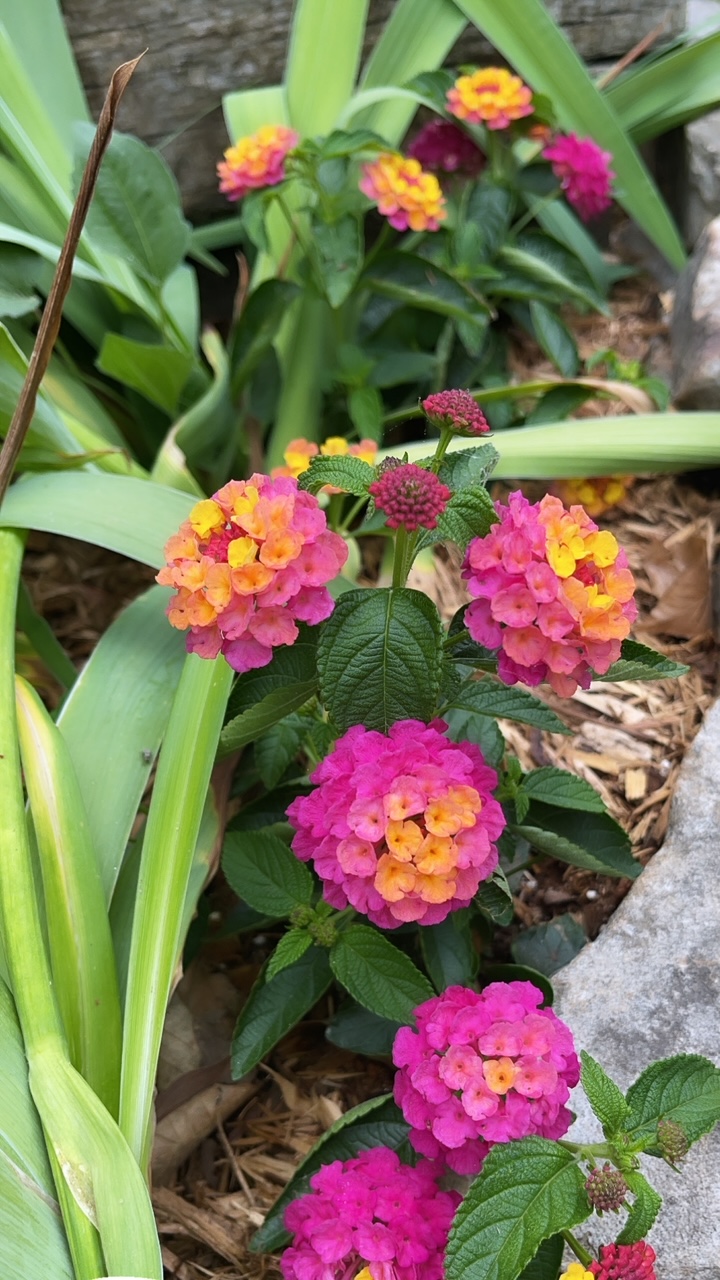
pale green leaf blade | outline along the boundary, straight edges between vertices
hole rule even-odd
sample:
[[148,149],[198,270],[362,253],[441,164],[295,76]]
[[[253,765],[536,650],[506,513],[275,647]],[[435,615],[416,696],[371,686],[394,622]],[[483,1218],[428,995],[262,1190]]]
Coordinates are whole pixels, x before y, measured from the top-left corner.
[[632,67],[603,91],[621,123],[638,144],[717,108],[720,103],[720,32],[715,31],[701,39],[678,48],[657,59]]
[[331,129],[353,90],[360,59],[369,0],[296,0],[285,75],[290,121],[303,137],[326,132]]
[[223,98],[223,108],[227,129],[231,142],[235,143],[239,138],[254,133],[265,124],[281,124],[289,127],[290,122],[285,85],[279,86],[267,86],[238,91],[227,95]]
[[46,112],[50,115],[67,151],[71,149],[73,125],[75,121],[89,118],[87,103],[58,0],[33,0],[32,5],[19,4],[14,0],[0,0],[0,21]]
[[597,89],[580,58],[541,0],[515,0],[512,6],[498,4],[496,0],[457,0],[458,7],[486,36],[496,48],[537,93],[546,94],[552,101],[562,128],[590,137],[612,153],[614,170],[617,176],[618,200],[675,267],[683,267],[685,253],[678,231],[654,182],[634,146],[620,124],[610,104]]

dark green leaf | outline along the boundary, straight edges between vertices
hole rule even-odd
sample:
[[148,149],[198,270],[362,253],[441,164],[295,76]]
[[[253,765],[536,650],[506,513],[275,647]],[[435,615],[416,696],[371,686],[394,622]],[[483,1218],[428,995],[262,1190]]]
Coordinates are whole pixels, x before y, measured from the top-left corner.
[[375,469],[361,458],[347,455],[337,456],[317,456],[312,458],[310,465],[298,478],[298,487],[315,493],[326,484],[332,485],[356,496],[366,496],[368,487],[375,479]]
[[319,154],[323,159],[327,159],[351,155],[361,150],[371,150],[386,149],[386,144],[378,135],[366,129],[352,131],[338,130],[332,132],[321,142]]
[[565,810],[539,802],[532,802],[525,822],[511,826],[515,834],[522,836],[539,852],[576,866],[607,875],[637,878],[643,868],[630,853],[630,842],[625,832],[609,815]]
[[690,670],[688,666],[674,662],[663,655],[635,641],[625,640],[622,644],[620,660],[614,663],[605,675],[596,677],[600,680],[609,681],[636,680],[648,680],[677,677],[685,674]]
[[632,1244],[644,1239],[652,1226],[662,1206],[662,1198],[643,1175],[638,1171],[627,1171],[624,1177],[635,1198],[624,1227],[616,1239],[617,1244]]
[[560,384],[541,396],[532,410],[525,418],[525,425],[541,425],[547,422],[557,422],[568,417],[596,393],[593,389],[581,386]]
[[[375,353],[378,358],[368,378],[372,386],[382,388],[392,387],[406,383],[415,383],[425,381],[432,376],[434,365],[431,357],[425,351],[381,349]],[[418,418],[421,413],[418,408]]]
[[445,69],[435,71],[422,73],[414,77],[403,85],[403,88],[417,95],[422,101],[439,115],[445,115],[447,111],[447,93],[454,83],[454,76]]
[[116,333],[108,332],[105,337],[97,361],[97,366],[102,372],[139,392],[148,400],[172,416],[176,411],[180,395],[193,365],[193,358],[189,352],[166,346],[135,341]]
[[513,197],[506,187],[493,185],[484,178],[473,187],[468,204],[467,218],[476,224],[481,234],[483,258],[487,261],[494,259],[502,244],[508,231],[512,214]]
[[[135,137],[115,132],[102,164],[86,223],[86,231],[95,243],[129,263],[145,278],[161,284],[182,261],[189,247],[191,231],[182,214],[179,191],[171,170],[159,154]],[[78,176],[87,158],[95,133],[94,125],[80,121],[76,126],[78,140]]]
[[338,600],[333,614],[324,626],[318,648],[318,668],[323,702],[340,732],[357,723],[385,732],[397,721],[413,717],[429,722],[436,706],[442,663],[442,626],[435,605],[423,593],[404,588],[348,591]]
[[474,900],[478,908],[482,911],[495,923],[502,926],[509,925],[513,918],[514,910],[511,890],[504,872],[498,867],[490,879],[483,882],[480,886]]
[[59,683],[66,689],[70,689],[76,680],[78,673],[65,650],[59,642],[47,621],[35,608],[29,593],[22,579],[19,585],[16,620],[18,629],[24,633],[36,652]]
[[252,375],[273,342],[291,303],[300,290],[293,282],[273,279],[265,281],[251,293],[234,330],[231,349],[232,379],[233,395],[237,395]]
[[282,646],[275,650],[271,663],[265,667],[249,671],[239,676],[233,686],[229,699],[226,721],[233,719],[264,699],[269,694],[285,688],[290,685],[312,681],[316,671],[317,631],[313,628],[301,626],[299,637],[292,646]]
[[217,755],[219,759],[228,755],[262,736],[291,712],[298,710],[314,695],[317,689],[317,679],[288,685],[284,688],[274,690],[241,714],[228,722],[221,731]]
[[419,929],[420,941],[425,965],[438,992],[444,991],[447,987],[455,985],[470,986],[478,972],[479,956],[473,944],[473,937],[468,909],[451,912],[441,923]]
[[363,247],[360,222],[354,214],[347,214],[337,221],[328,223],[319,218],[314,220],[311,232],[314,249],[314,261],[317,267],[328,301],[333,308],[339,307],[353,290],[363,263]]
[[253,987],[234,1029],[231,1052],[232,1079],[240,1079],[262,1060],[267,1054],[319,1000],[331,984],[332,978],[326,950],[311,946],[300,959],[267,982],[263,972]]
[[517,1280],[558,1280],[565,1244],[564,1238],[560,1233],[548,1238],[542,1242],[534,1258],[523,1270]]
[[[691,1144],[712,1130],[720,1118],[720,1070],[709,1060],[699,1055],[684,1054],[654,1063],[644,1071],[629,1089],[626,1098],[630,1111],[625,1126],[634,1141],[651,1138],[655,1135],[659,1119],[669,1119],[680,1125]],[[651,1149],[650,1154],[659,1154]]]
[[374,385],[351,388],[348,392],[347,399],[348,412],[353,425],[361,438],[373,440],[377,442],[382,441],[384,408],[382,399]]
[[493,964],[483,966],[480,978],[483,987],[493,982],[529,981],[543,993],[545,1005],[551,1006],[554,1001],[554,990],[549,978],[534,968],[524,965],[507,963],[509,964]]
[[250,1247],[253,1252],[269,1252],[283,1247],[290,1241],[290,1234],[283,1226],[284,1212],[289,1202],[309,1191],[309,1179],[322,1166],[337,1160],[347,1160],[361,1152],[381,1145],[397,1151],[406,1142],[409,1128],[389,1093],[360,1104],[343,1115],[320,1139],[299,1166],[295,1174],[269,1212],[263,1225],[254,1236]]
[[479,486],[460,490],[453,495],[438,520],[436,529],[425,533],[419,541],[419,548],[441,540],[452,541],[464,552],[472,538],[485,536],[497,519],[493,503],[486,489]]
[[270,252],[270,246],[266,221],[269,207],[274,195],[273,190],[261,189],[248,192],[242,203],[242,226],[247,237],[254,246],[262,252]]
[[329,1041],[339,1047],[351,1052],[374,1056],[387,1056],[391,1054],[396,1032],[402,1024],[385,1018],[369,1011],[351,999],[347,999],[342,1004],[328,1026],[326,1036]]
[[250,833],[228,832],[224,844],[222,862],[223,871],[231,887],[239,897],[257,911],[277,917],[289,915],[297,906],[308,904],[312,899],[314,887],[310,871],[276,835],[260,831]]
[[486,762],[493,768],[499,768],[505,752],[505,740],[495,720],[489,716],[477,714],[453,707],[442,712],[442,717],[448,725],[448,735],[452,741],[459,743],[468,741],[473,743],[479,747]]
[[484,485],[497,464],[499,457],[497,450],[490,444],[485,444],[447,454],[440,467],[439,478],[455,493],[461,489]]
[[371,1011],[391,1020],[411,1024],[415,1008],[434,995],[429,983],[405,953],[398,950],[383,934],[365,925],[350,925],[337,939],[330,952],[330,962],[334,976],[356,1001]]
[[544,304],[535,300],[530,300],[529,307],[533,332],[543,352],[553,362],[564,377],[571,378],[576,376],[579,368],[579,358],[576,344],[572,334],[568,328],[556,313]]
[[571,915],[565,914],[526,929],[515,939],[511,946],[513,957],[518,963],[528,965],[549,976],[570,962],[579,952],[588,940],[583,927]]
[[313,940],[310,934],[304,929],[295,928],[289,930],[280,940],[273,953],[269,958],[265,974],[266,983],[270,981],[278,974],[291,965],[295,964],[310,948]]
[[[482,677],[464,685],[451,702],[451,707],[480,716],[501,718],[532,725],[545,731],[567,734],[572,732],[546,704],[519,686],[507,686],[490,677]],[[452,655],[455,650],[451,649],[447,652]]]
[[296,714],[292,714],[279,721],[270,731],[255,741],[254,748],[255,763],[264,785],[270,790],[275,787],[299,751],[307,730],[307,724]]
[[522,789],[529,798],[564,808],[602,813],[606,812],[605,804],[597,791],[585,780],[567,771],[551,766],[530,771],[522,780]]
[[505,245],[500,252],[500,259],[514,269],[570,298],[574,298],[597,310],[607,312],[607,306],[589,274],[576,256],[555,240],[541,232],[531,232],[520,235],[514,245]]
[[493,1147],[485,1161],[482,1172],[472,1185],[457,1212],[447,1247],[445,1269],[447,1280],[508,1280],[517,1276],[532,1259],[543,1241],[585,1220],[590,1214],[584,1186],[585,1178],[572,1153],[545,1139],[531,1137]]
[[582,1050],[580,1056],[582,1065],[581,1084],[592,1109],[602,1126],[606,1137],[611,1137],[622,1130],[629,1111],[629,1107],[619,1087],[605,1072],[599,1063],[586,1051]]
[[228,823],[228,831],[256,831],[272,825],[287,822],[286,811],[290,803],[300,794],[307,794],[310,789],[309,785],[303,786],[297,784],[290,786],[283,786],[263,795],[243,806],[242,810]]
[[397,251],[380,255],[373,263],[371,269],[363,278],[368,287],[375,292],[417,308],[424,309],[484,328],[488,311],[486,303],[442,269],[422,258],[408,253]]

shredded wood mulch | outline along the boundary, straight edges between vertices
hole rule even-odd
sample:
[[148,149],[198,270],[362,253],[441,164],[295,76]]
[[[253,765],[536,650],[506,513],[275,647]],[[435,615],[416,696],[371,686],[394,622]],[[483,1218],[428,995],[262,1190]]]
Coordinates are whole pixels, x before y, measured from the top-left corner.
[[[323,1035],[333,996],[328,997],[274,1050],[248,1081],[232,1082],[227,1056],[233,1022],[274,938],[245,938],[213,942],[191,966],[173,1000],[164,1046],[158,1106],[154,1201],[167,1280],[278,1280],[278,1260],[250,1253],[250,1238],[304,1156],[333,1122],[351,1106],[390,1089],[393,1075],[386,1061],[357,1057],[331,1046]],[[630,834],[635,856],[645,864],[663,842],[678,768],[717,690],[717,552],[720,521],[720,480],[711,497],[699,492],[692,477],[638,480],[620,505],[599,518],[603,527],[611,527],[626,550],[639,585],[640,618],[634,636],[691,668],[680,680],[596,684],[567,701],[542,693],[574,731],[566,738],[504,722],[505,739],[526,769],[554,763],[577,773],[598,789],[612,814]],[[25,579],[33,600],[76,662],[81,664],[118,611],[153,581],[152,571],[85,544],[34,533],[26,556]],[[629,889],[629,884],[548,860],[538,860],[525,872],[515,900],[517,917],[524,927],[570,912],[593,938]],[[583,355],[611,346],[624,358],[641,360],[656,374],[667,366],[666,300],[637,280],[618,285],[610,319],[592,316],[572,321]],[[446,618],[466,600],[457,560],[439,552],[433,574],[418,572],[412,584],[431,593]],[[524,338],[514,353],[517,377],[546,369],[539,352]],[[600,399],[583,407],[580,414],[625,412],[623,405]],[[495,957],[508,959],[510,942],[520,925],[497,934]],[[34,666],[51,705],[60,691]],[[528,485],[528,497],[538,498],[544,490]]]

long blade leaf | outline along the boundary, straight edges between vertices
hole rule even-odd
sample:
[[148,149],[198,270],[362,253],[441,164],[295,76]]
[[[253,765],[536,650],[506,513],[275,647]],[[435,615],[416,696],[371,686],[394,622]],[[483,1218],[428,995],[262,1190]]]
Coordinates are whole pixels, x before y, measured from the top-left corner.
[[293,126],[304,136],[327,132],[331,129],[353,89],[360,60],[368,4],[368,0],[296,0],[285,75],[290,119]]

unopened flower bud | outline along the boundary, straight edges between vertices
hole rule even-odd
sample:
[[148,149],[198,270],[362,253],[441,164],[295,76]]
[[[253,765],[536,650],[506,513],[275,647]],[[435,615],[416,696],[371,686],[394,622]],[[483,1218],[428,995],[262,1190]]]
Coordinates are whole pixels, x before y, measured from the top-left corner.
[[669,1119],[662,1119],[658,1122],[657,1133],[658,1145],[663,1157],[669,1164],[674,1165],[686,1155],[689,1149],[689,1141],[684,1131],[678,1123]]
[[586,1182],[585,1187],[589,1200],[595,1209],[600,1213],[611,1211],[616,1212],[622,1207],[628,1192],[628,1186],[622,1173],[607,1162],[600,1168],[596,1168],[590,1174]]
[[315,917],[314,909],[309,905],[303,904],[294,908],[289,918],[291,925],[295,928],[304,928],[308,927]]
[[402,527],[411,532],[419,528],[434,529],[452,494],[450,489],[440,481],[434,473],[412,463],[403,463],[387,471],[370,485],[368,491],[374,497],[377,507],[386,513],[386,524],[391,528]]
[[490,430],[490,425],[471,394],[465,390],[445,390],[428,396],[422,403],[422,408],[430,423],[440,430],[451,430],[460,435],[472,437],[487,434]]

